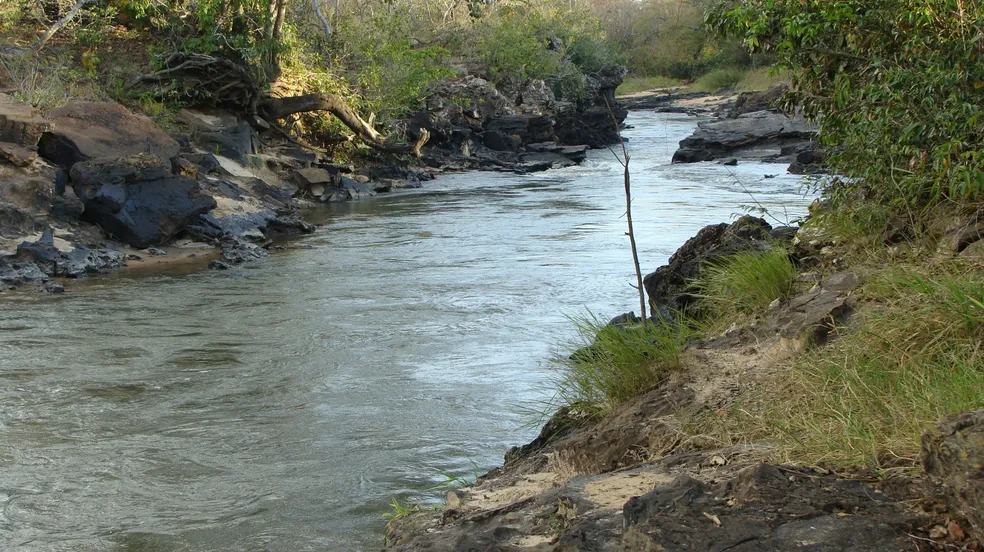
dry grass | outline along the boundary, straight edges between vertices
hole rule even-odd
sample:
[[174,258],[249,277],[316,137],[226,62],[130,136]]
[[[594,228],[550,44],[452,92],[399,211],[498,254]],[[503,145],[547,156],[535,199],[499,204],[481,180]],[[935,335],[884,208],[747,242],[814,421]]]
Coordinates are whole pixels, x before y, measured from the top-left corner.
[[868,293],[880,299],[869,307],[858,329],[827,346],[794,359],[774,376],[764,381],[738,405],[720,417],[709,417],[691,431],[705,431],[737,441],[765,440],[774,444],[778,460],[801,464],[823,464],[834,467],[864,466],[879,470],[914,467],[918,461],[920,436],[925,428],[946,415],[984,406],[984,288],[980,271],[963,272],[951,264],[951,271],[927,276],[915,267],[868,284]]

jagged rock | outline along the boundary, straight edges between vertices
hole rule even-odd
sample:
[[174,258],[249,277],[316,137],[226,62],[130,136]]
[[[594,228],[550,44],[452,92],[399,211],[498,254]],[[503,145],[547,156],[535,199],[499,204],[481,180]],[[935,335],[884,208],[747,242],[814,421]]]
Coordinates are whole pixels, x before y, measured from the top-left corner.
[[64,293],[65,289],[63,285],[53,282],[47,282],[42,285],[37,291],[43,293],[50,293],[57,294]]
[[216,202],[216,208],[205,214],[201,215],[199,223],[193,225],[193,230],[214,239],[227,234],[255,241],[265,240],[267,231],[273,230],[282,233],[306,233],[312,231],[312,227],[300,219],[289,206],[292,192],[269,184],[258,178],[242,179],[223,179],[207,177],[201,180],[202,192],[211,196]]
[[46,225],[42,222],[38,220],[30,213],[19,207],[1,199],[0,200],[0,237],[14,238],[34,233],[43,229]]
[[554,153],[545,152],[541,153],[525,153],[520,155],[519,162],[516,167],[519,170],[527,172],[538,172],[550,169],[554,169],[574,166],[576,163],[567,157]]
[[488,130],[482,134],[483,145],[495,151],[510,151],[515,152],[521,145],[521,138],[517,135],[510,135],[498,130]]
[[521,87],[515,99],[515,105],[519,107],[525,113],[543,114],[549,111],[556,100],[555,96],[551,88],[542,79],[531,79],[525,85]]
[[0,200],[8,202],[34,215],[46,215],[50,210],[53,201],[59,193],[59,189],[63,190],[67,179],[64,171],[41,160],[37,160],[25,167],[0,166]]
[[825,344],[832,330],[846,321],[853,311],[851,304],[843,293],[820,288],[791,299],[781,310],[776,317],[775,325],[783,338],[794,340],[796,348]]
[[74,190],[85,207],[82,217],[134,247],[143,248],[165,242],[187,226],[197,221],[200,214],[206,213],[216,207],[216,200],[202,193],[199,183],[184,176],[171,176],[159,157],[147,154],[122,158],[104,158],[79,163],[72,167],[71,177]]
[[177,120],[188,128],[192,139],[199,147],[238,161],[242,163],[246,161],[246,155],[259,153],[260,149],[259,139],[255,131],[246,121],[220,109],[182,109],[177,116]]
[[541,143],[533,143],[526,146],[527,152],[540,153],[552,153],[561,155],[569,159],[575,163],[582,163],[586,158],[589,147],[585,145],[580,145],[570,146],[557,144],[556,142],[543,142]]
[[984,462],[984,409],[952,415],[946,418],[936,427],[925,432],[922,437],[922,464],[926,473],[942,483],[948,506],[968,520],[970,527],[970,534],[980,542],[984,543]]
[[735,101],[734,107],[732,111],[732,117],[736,117],[742,114],[760,111],[764,111],[774,107],[777,100],[783,96],[789,89],[788,85],[782,84],[770,86],[766,91],[742,92]]
[[626,550],[652,550],[706,552],[727,550],[737,552],[777,552],[793,550],[808,550],[816,552],[894,552],[899,550],[899,539],[907,536],[913,515],[908,516],[886,496],[876,493],[858,481],[842,480],[795,468],[786,470],[767,464],[758,464],[744,470],[731,480],[711,486],[684,474],[642,496],[630,499],[623,508]]
[[863,278],[859,273],[852,271],[845,271],[833,275],[821,282],[821,288],[825,290],[839,292],[847,292],[852,291],[860,287],[863,282]]
[[44,243],[43,239],[33,243],[25,242],[18,246],[16,255],[19,259],[32,262],[47,274],[57,277],[79,278],[106,270],[118,268],[125,263],[125,255],[115,250],[99,249],[94,249],[81,245],[68,252],[64,252],[55,247],[53,243]]
[[33,148],[37,146],[42,134],[51,128],[51,122],[43,117],[37,109],[6,94],[0,92],[0,142],[9,142],[25,148]]
[[339,202],[369,198],[375,196],[376,194],[369,185],[357,182],[345,176],[341,176],[337,186],[333,189],[328,190],[321,198],[322,201],[331,202]]
[[744,216],[731,224],[722,223],[705,227],[690,239],[671,256],[668,264],[645,277],[644,284],[654,317],[669,321],[675,318],[674,312],[686,311],[696,300],[695,290],[691,289],[690,282],[699,276],[705,263],[746,250],[765,250],[772,247],[774,238],[771,233],[772,227],[761,218]]
[[68,105],[49,112],[49,118],[55,127],[43,134],[38,145],[41,156],[68,170],[76,163],[90,159],[125,157],[140,154],[150,154],[168,162],[180,152],[180,144],[162,131],[146,116],[134,114],[119,104],[104,102],[83,102]]
[[431,135],[430,143],[437,144],[451,142],[456,128],[468,128],[480,133],[492,118],[511,114],[510,103],[493,85],[486,80],[469,75],[459,80],[441,83],[435,86],[424,102],[425,110],[413,113],[409,118],[408,128],[412,139],[416,139],[420,128],[426,129]]
[[673,153],[672,163],[692,163],[715,160],[715,155],[705,149],[694,149],[690,148],[684,149],[682,148]]
[[295,179],[298,185],[303,189],[309,189],[313,186],[319,184],[325,186],[334,185],[339,172],[334,174],[323,168],[307,168],[295,171]]
[[208,265],[208,269],[213,270],[228,270],[231,268],[227,263],[217,260],[211,260]]
[[720,119],[715,121],[699,123],[697,128],[691,136],[681,141],[679,150],[674,154],[673,163],[684,163],[708,160],[721,157],[765,157],[772,156],[777,159],[781,158],[782,147],[811,145],[817,131],[816,126],[808,122],[801,116],[789,117],[785,115],[766,111],[758,111],[741,115],[733,119]]
[[231,235],[227,235],[222,240],[220,244],[221,256],[227,261],[232,264],[240,264],[258,260],[266,257],[270,254],[265,249],[242,239]]
[[16,167],[28,167],[38,156],[36,148],[30,148],[11,142],[0,142],[0,159],[4,160]]
[[528,143],[550,141],[554,139],[554,121],[552,117],[545,115],[528,115],[527,114],[494,118],[486,125],[486,135],[490,132],[497,133],[508,137],[519,136],[519,145],[524,145]]
[[0,257],[0,284],[7,287],[18,287],[30,283],[38,283],[50,281],[50,277],[36,265],[33,261],[9,257]]

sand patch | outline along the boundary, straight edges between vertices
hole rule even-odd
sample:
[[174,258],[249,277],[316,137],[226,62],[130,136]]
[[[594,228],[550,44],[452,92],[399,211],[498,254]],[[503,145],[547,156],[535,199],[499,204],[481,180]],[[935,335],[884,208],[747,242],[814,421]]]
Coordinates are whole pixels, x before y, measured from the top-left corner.
[[654,486],[669,483],[673,478],[667,474],[655,473],[623,472],[587,483],[583,488],[587,499],[598,505],[599,509],[612,510],[620,510],[630,498],[643,495],[653,490]]

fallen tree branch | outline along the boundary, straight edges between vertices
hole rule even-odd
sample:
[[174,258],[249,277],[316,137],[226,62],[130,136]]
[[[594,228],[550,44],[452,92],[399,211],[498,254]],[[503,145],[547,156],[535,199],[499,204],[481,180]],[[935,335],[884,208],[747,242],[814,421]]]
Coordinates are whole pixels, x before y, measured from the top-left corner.
[[95,0],[79,0],[64,17],[53,24],[46,30],[32,48],[27,52],[31,55],[36,54],[53,35],[59,30],[73,20],[81,9],[87,4]]
[[258,111],[261,116],[270,121],[283,118],[296,113],[315,111],[328,111],[354,132],[360,139],[379,151],[402,154],[411,153],[420,158],[421,149],[431,137],[425,129],[421,129],[420,136],[415,144],[399,144],[390,142],[352,109],[343,99],[333,94],[323,92],[312,94],[280,98],[266,97],[258,104]]

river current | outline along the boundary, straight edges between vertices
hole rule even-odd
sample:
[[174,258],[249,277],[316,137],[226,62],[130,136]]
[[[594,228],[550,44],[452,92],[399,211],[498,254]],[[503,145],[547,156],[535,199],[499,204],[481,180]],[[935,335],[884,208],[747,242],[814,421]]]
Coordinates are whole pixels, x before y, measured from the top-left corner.
[[[23,293],[0,297],[0,549],[15,551],[352,551],[380,549],[384,515],[394,497],[435,503],[444,491],[434,488],[450,475],[468,478],[499,464],[508,447],[528,442],[537,432],[531,412],[550,399],[558,367],[549,361],[577,336],[569,318],[593,313],[601,320],[639,307],[625,228],[621,167],[609,150],[597,150],[581,166],[531,175],[472,173],[443,176],[417,190],[329,208],[318,214],[322,226],[297,249],[234,269],[136,278],[123,275],[99,278],[57,296]],[[633,112],[628,120],[635,221],[643,270],[651,273],[703,225],[731,220],[750,204],[768,209],[773,225],[802,216],[812,199],[782,165],[754,163],[670,165],[677,142],[691,133],[697,120],[689,116]]]

